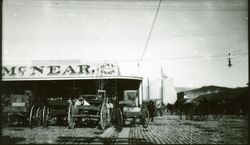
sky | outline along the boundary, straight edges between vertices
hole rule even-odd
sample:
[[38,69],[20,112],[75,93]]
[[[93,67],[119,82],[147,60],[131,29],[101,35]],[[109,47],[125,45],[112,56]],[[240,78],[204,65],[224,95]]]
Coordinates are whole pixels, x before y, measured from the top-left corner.
[[[94,0],[96,1],[87,0],[3,0],[3,54],[3,64],[14,63],[23,63],[38,60],[80,60],[83,62],[116,62],[120,64],[122,72],[140,75],[151,80],[160,77],[161,73],[161,67],[165,75],[172,78],[175,86],[184,87],[199,87],[209,85],[214,85],[230,87],[244,87],[248,82],[248,12],[247,0],[162,0],[159,5],[159,0]],[[231,54],[232,67],[228,67],[228,53]],[[156,16],[158,6],[159,10]]]

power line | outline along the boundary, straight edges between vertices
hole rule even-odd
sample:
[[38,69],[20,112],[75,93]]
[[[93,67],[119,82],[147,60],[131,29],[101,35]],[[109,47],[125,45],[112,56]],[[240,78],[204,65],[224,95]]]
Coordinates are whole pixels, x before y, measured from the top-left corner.
[[[147,37],[145,33],[118,33],[108,33],[88,34],[82,34],[78,33],[80,34],[72,34],[52,35],[9,35],[7,34],[3,35],[3,39],[12,39],[19,40],[17,39],[24,40],[32,40],[36,39],[43,40],[52,40],[57,39],[55,40],[64,39],[64,40],[71,39],[107,39],[126,38],[142,38]],[[194,33],[191,35],[203,35],[201,36],[208,35],[216,36],[221,35],[227,35],[225,36],[232,35],[240,35],[241,37],[245,37],[241,34],[243,34],[247,33],[242,30],[234,29],[236,30],[229,30],[231,31],[226,30],[217,32],[201,31],[190,31],[190,33]],[[160,33],[154,33],[153,37],[187,37],[187,34],[185,33],[176,33],[162,32]],[[240,40],[242,41],[246,41],[248,40],[243,40],[240,38],[234,40],[236,41]]]
[[154,18],[153,23],[151,27],[151,28],[148,38],[146,42],[145,49],[144,47],[143,53],[140,59],[140,62],[143,58],[145,53],[150,39],[152,31],[153,31],[153,28],[158,14],[161,3],[161,0],[159,0],[159,2],[156,13]]
[[[86,1],[85,2],[87,3],[81,3],[85,1],[79,0],[81,1],[61,1],[43,0],[41,1],[33,1],[27,5],[27,3],[20,1],[17,3],[6,3],[5,6],[20,7],[29,7],[34,6],[42,8],[45,4],[42,2],[50,2],[50,6],[56,6],[56,8],[61,8],[65,9],[65,6],[68,8],[66,9],[78,9],[76,8],[79,7],[79,8],[82,6],[90,8],[110,8],[118,10],[129,8],[134,9],[136,10],[141,8],[144,9],[151,9],[155,8],[151,5],[146,3],[145,2],[153,2],[153,1],[141,1],[140,4],[135,4],[132,2],[128,2],[128,1],[120,3],[120,4],[116,2],[117,3],[105,4],[105,0],[104,3],[100,3],[100,1],[94,2],[94,3]],[[236,6],[232,6],[228,8],[223,5],[222,6],[218,6],[214,5],[214,7],[207,7],[204,5],[203,7],[190,5],[179,5],[177,6],[173,5],[169,5],[167,6],[161,6],[162,10],[177,10],[200,11],[222,11],[241,10],[247,10],[247,7],[243,5]],[[77,6],[77,7],[70,7],[71,6]],[[144,5],[142,5],[142,2],[144,2],[144,3]],[[67,2],[66,5],[65,5],[65,2]]]
[[[179,60],[183,59],[194,60],[194,59],[201,60],[208,60],[221,59],[225,59],[229,56],[227,55],[210,55],[206,56],[192,56],[176,57],[160,58],[145,59],[142,61],[158,61],[175,60]],[[99,62],[137,62],[140,60],[136,59],[116,59],[118,60],[112,59],[114,60],[85,60],[85,61],[90,63]],[[249,54],[247,53],[239,53],[237,54],[233,54],[232,53],[231,58],[242,58],[242,56],[246,56]],[[17,61],[20,62],[32,62],[28,60],[6,60],[8,63],[8,61],[13,62]],[[60,63],[60,60],[54,60],[54,62],[59,61]],[[43,61],[42,59],[41,61]],[[51,61],[53,61],[52,59]]]

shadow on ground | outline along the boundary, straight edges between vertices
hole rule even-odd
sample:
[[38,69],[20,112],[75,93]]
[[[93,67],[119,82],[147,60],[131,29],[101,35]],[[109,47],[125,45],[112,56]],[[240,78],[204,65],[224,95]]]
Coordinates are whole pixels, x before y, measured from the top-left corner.
[[57,143],[60,144],[99,144],[101,143],[106,145],[121,144],[127,144],[142,145],[146,145],[151,144],[153,143],[148,142],[144,139],[138,139],[120,138],[107,138],[85,137],[78,137],[65,136],[61,137],[58,137]]
[[20,137],[3,136],[1,138],[1,144],[5,144],[3,145],[10,144],[16,144],[27,139]]

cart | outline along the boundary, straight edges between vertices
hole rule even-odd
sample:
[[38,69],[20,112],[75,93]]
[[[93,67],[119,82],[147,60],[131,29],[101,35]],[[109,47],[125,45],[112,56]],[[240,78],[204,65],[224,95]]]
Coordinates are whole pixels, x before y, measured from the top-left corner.
[[208,119],[209,115],[209,111],[207,107],[199,104],[200,103],[189,102],[188,103],[184,103],[183,108],[184,111],[183,111],[186,117],[186,119],[195,120],[203,121]]
[[42,116],[43,112],[42,107],[44,105],[40,104],[35,104],[37,105],[32,105],[31,110],[30,108],[29,121],[29,127],[31,128],[39,126],[42,124]]
[[207,104],[203,105],[199,102],[185,102],[183,106],[185,111],[186,119],[194,120],[198,120],[203,121],[208,119],[211,115],[214,120],[218,120],[221,119],[224,114],[224,107],[222,103],[219,102],[221,101],[215,100],[214,100],[212,101],[207,102]]
[[68,108],[68,120],[69,128],[74,128],[77,123],[80,123],[86,121],[93,122],[91,123],[95,122],[99,124],[99,128],[103,130],[104,129],[110,124],[111,118],[109,104],[107,100],[108,100],[106,96],[98,95],[80,95],[79,99],[71,100]]
[[128,120],[132,121],[132,124],[135,125],[137,123],[141,124],[144,128],[147,128],[149,123],[149,113],[147,107],[144,105],[140,106],[136,106],[133,102],[129,101],[120,101],[119,104],[121,112],[122,121],[122,125],[125,125]]
[[48,98],[45,106],[43,106],[42,110],[42,123],[44,127],[48,126],[50,124],[54,124],[61,125],[65,122],[67,121],[67,115],[68,111],[69,101],[62,98]]
[[[2,96],[3,102],[3,112],[4,120],[7,121],[9,126],[23,125],[29,121],[30,123],[30,121],[29,117],[31,112],[30,111],[33,95],[32,97],[31,91],[25,91],[25,93],[23,94],[11,94],[8,96]],[[36,111],[32,117],[36,120],[35,122],[37,123],[37,118],[39,118],[39,111]],[[35,110],[35,108],[32,109]],[[35,117],[36,116],[38,117]]]
[[163,104],[161,99],[152,99],[148,100],[144,100],[143,103],[145,106],[148,106],[150,101],[153,101],[154,102],[155,108],[154,116],[163,116],[164,108]]
[[143,105],[139,105],[139,103],[136,103],[138,99],[138,91],[136,90],[124,90],[124,99],[120,101],[117,101],[120,103],[115,103],[114,108],[114,118],[116,118],[116,124],[119,128],[120,130],[125,124],[126,126],[126,122],[130,121],[133,125],[137,124],[141,124],[144,128],[147,128],[149,123],[149,113],[146,105],[142,104]]

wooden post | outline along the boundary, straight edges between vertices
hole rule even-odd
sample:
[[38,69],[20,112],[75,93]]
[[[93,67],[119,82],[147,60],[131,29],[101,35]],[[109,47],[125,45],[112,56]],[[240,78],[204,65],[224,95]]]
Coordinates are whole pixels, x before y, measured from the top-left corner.
[[162,66],[161,69],[161,100],[163,103],[163,78],[164,78]]
[[148,101],[150,98],[150,88],[149,79],[147,77],[147,85],[148,85],[147,89],[148,93],[147,91],[148,96],[147,94],[148,99],[147,97]]
[[161,77],[161,100],[163,103],[163,77]]

